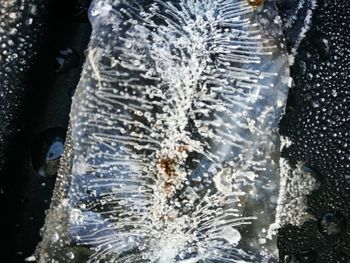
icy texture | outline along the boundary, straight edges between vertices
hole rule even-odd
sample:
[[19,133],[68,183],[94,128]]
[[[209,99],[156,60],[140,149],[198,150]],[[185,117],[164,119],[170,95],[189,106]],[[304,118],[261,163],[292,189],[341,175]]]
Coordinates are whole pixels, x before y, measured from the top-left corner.
[[280,162],[281,177],[280,182],[280,192],[277,210],[277,221],[271,229],[277,229],[281,226],[289,224],[297,226],[301,226],[305,222],[310,219],[314,219],[314,217],[308,213],[306,203],[306,197],[317,188],[316,179],[312,175],[311,171],[306,169],[306,167],[300,161],[296,166],[292,168],[289,162],[285,159],[281,157]]
[[282,19],[282,28],[285,34],[287,40],[288,46],[288,50],[291,54],[290,59],[292,63],[294,61],[294,57],[296,53],[301,42],[305,36],[306,32],[309,30],[314,9],[316,8],[317,4],[317,0],[277,0],[277,4],[280,15]]
[[[85,251],[90,262],[267,262],[277,257],[275,236],[266,230],[274,222],[279,183],[278,170],[279,147],[278,124],[283,112],[288,86],[290,82],[286,53],[281,42],[282,33],[273,1],[264,1],[264,6],[252,7],[246,0],[116,1],[96,0],[90,12],[94,32],[87,56],[88,60],[75,96],[71,115],[74,156],[71,183],[60,188],[69,187],[66,198],[55,202],[48,217],[44,241],[39,250],[40,262],[52,261],[66,244],[89,248],[92,252]],[[53,215],[58,215],[68,210],[68,217],[60,215],[61,225]],[[54,231],[66,231],[61,237]]]

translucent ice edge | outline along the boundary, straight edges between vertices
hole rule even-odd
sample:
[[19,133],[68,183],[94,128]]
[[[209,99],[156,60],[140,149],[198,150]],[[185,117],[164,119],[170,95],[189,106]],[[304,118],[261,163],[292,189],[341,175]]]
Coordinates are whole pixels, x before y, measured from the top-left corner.
[[[74,99],[71,116],[72,132],[73,165],[67,183],[59,184],[60,189],[67,192],[60,202],[55,200],[46,223],[44,242],[38,250],[43,263],[55,259],[65,245],[73,247],[68,257],[72,258],[77,247],[85,248],[88,262],[268,262],[277,258],[276,238],[274,233],[268,231],[275,218],[279,181],[279,146],[278,123],[283,113],[290,79],[287,54],[281,41],[282,33],[273,1],[265,1],[262,7],[251,7],[246,0],[115,1],[95,0],[90,11],[93,33],[82,77]],[[55,230],[65,231],[61,237]],[[53,216],[60,214],[60,221]]]

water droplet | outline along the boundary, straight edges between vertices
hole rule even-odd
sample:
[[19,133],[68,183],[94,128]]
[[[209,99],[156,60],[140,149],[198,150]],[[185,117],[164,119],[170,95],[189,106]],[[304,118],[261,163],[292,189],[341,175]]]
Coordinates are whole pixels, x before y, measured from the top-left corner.
[[52,236],[52,242],[57,242],[59,239],[59,235],[56,231]]
[[41,176],[51,176],[55,175],[58,169],[59,164],[59,160],[64,150],[65,129],[59,127],[55,127],[44,131],[35,139],[33,144],[31,157],[33,167],[37,172]]
[[67,255],[68,258],[71,259],[71,260],[75,258],[74,253],[72,252],[68,252]]
[[327,235],[335,235],[340,233],[344,231],[346,227],[346,219],[343,215],[338,212],[326,212],[322,217],[319,222],[319,230],[322,234]]
[[70,48],[65,48],[67,49],[63,49],[58,52],[59,53],[57,57],[56,55],[56,63],[55,67],[56,69],[56,73],[60,73],[59,74],[68,72],[70,70],[78,65],[79,61],[79,57],[78,53],[74,50]]
[[32,5],[29,9],[30,14],[33,14],[31,15],[36,16],[38,13],[38,7],[36,5]]
[[320,105],[318,101],[317,100],[313,100],[315,101],[312,101],[312,105],[314,108],[318,108]]
[[34,18],[31,17],[27,18],[25,23],[27,24],[25,25],[29,25],[28,26],[33,24],[33,19]]
[[12,19],[16,19],[18,16],[19,15],[13,12],[9,14],[9,18]]

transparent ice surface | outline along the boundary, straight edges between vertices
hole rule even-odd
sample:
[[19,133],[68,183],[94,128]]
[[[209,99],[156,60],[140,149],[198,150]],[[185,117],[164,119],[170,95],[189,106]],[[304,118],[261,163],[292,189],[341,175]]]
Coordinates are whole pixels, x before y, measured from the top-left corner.
[[245,0],[116,1],[95,0],[90,11],[93,32],[82,77],[74,99],[71,115],[72,129],[51,209],[47,218],[42,244],[38,248],[39,262],[215,262],[277,262],[276,235],[269,230],[274,221],[279,188],[279,146],[278,123],[283,113],[289,83],[288,59],[282,40],[282,33],[274,2],[266,0],[261,7],[253,7]]

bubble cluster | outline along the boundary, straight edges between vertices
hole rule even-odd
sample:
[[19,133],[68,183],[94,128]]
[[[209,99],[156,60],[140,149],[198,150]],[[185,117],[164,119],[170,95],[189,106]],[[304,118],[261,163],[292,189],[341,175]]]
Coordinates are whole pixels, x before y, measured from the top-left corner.
[[35,55],[37,48],[36,44],[39,37],[40,25],[41,23],[39,10],[42,9],[44,1],[20,0],[8,0],[4,1],[0,1],[0,121],[1,125],[0,132],[0,171],[5,162],[5,153],[9,142],[17,131],[18,127],[16,119],[20,112],[25,90],[26,73],[27,73]]

